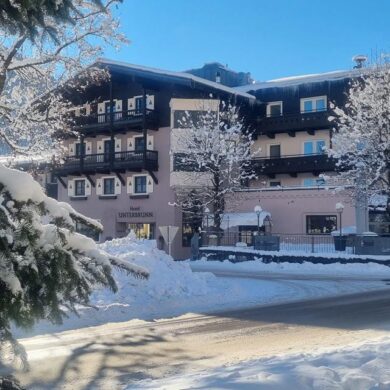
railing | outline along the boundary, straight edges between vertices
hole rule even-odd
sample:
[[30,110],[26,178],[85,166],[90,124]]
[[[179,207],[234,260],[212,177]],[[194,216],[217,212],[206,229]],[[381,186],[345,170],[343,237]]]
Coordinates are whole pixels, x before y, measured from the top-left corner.
[[257,129],[259,133],[274,133],[299,130],[327,128],[329,125],[328,117],[330,113],[326,110],[322,111],[317,111],[293,113],[289,113],[278,116],[273,116],[258,118],[258,122]]
[[[316,235],[294,234],[282,234],[272,233],[272,236],[278,236],[280,245],[279,251],[314,253],[335,253],[334,237],[330,235]],[[247,247],[253,249],[254,241],[254,237],[258,232],[231,232],[209,233],[203,232],[201,235],[201,246],[205,247],[214,246],[237,247]],[[347,240],[347,246],[346,253],[353,253],[353,237]]]
[[316,172],[333,171],[336,167],[336,161],[332,158],[325,154],[300,154],[298,155],[285,155],[273,157],[260,157],[252,159],[253,168],[259,171],[259,173],[270,174],[290,173],[301,172]]
[[91,154],[83,156],[70,156],[66,158],[64,163],[58,170],[73,171],[86,171],[98,169],[104,169],[115,168],[119,169],[132,168],[138,169],[145,168],[156,169],[158,164],[158,152],[147,150],[145,156],[143,151],[130,151],[116,152],[113,154],[107,153],[95,154]]
[[[143,122],[143,110],[138,109],[128,110],[116,111],[112,113],[108,112],[104,113],[95,113],[87,115],[80,116],[74,118],[76,125],[81,127],[90,125],[103,124],[109,124],[112,118],[114,125],[125,122]],[[146,109],[146,120],[154,120],[157,118],[157,114],[155,110]]]

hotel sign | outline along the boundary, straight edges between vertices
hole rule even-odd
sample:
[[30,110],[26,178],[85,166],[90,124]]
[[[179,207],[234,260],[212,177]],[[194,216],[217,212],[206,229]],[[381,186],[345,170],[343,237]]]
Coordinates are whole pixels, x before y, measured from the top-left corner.
[[130,210],[128,211],[119,212],[118,215],[118,219],[126,219],[145,218],[153,218],[155,214],[151,211],[143,211],[138,207],[130,207]]

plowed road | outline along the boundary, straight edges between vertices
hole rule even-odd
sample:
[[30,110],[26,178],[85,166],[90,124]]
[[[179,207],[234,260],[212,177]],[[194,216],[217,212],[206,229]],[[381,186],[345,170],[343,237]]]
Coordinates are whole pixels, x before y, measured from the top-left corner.
[[219,313],[214,315],[189,315],[169,320],[154,322],[132,321],[76,330],[48,336],[40,336],[22,340],[29,354],[31,371],[17,375],[28,389],[123,389],[128,382],[136,389],[136,381],[144,378],[159,377],[188,370],[200,370],[249,359],[289,353],[312,352],[319,348],[345,346],[390,334],[390,289],[380,291],[363,293],[334,298],[328,298]]

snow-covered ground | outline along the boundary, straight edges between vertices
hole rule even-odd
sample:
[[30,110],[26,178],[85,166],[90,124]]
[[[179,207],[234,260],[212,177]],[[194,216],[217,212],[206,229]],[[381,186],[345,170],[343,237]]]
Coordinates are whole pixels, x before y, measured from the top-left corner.
[[127,389],[167,389],[171,390],[180,389],[233,389],[290,390],[294,389],[309,390],[390,390],[390,336],[353,347],[322,351],[311,354],[288,355],[264,359],[246,361],[235,365],[227,365],[207,371],[188,373],[184,376],[173,376],[159,380],[145,380],[132,385]]
[[[91,303],[98,308],[80,308],[79,317],[72,314],[60,325],[53,325],[45,321],[41,322],[30,331],[15,330],[16,337],[28,337],[35,334],[50,333],[113,322],[127,321],[133,319],[151,320],[176,316],[188,313],[205,313],[296,300],[378,289],[385,287],[385,283],[377,281],[368,282],[327,280],[320,281],[304,280],[295,281],[277,280],[257,280],[246,278],[218,278],[209,272],[192,272],[190,262],[174,262],[171,257],[156,248],[155,241],[139,240],[132,237],[114,240],[99,245],[102,250],[150,270],[149,280],[136,279],[120,271],[114,271],[119,291],[115,294],[103,288],[93,293]],[[390,269],[382,266],[366,265],[353,265],[345,271],[367,276],[368,270],[375,269],[376,274],[385,275]],[[238,264],[212,262],[217,265],[221,264],[238,270],[244,267],[254,267],[255,261]],[[266,265],[256,261],[256,267],[262,267],[279,272],[284,265]],[[309,272],[306,265],[295,265],[303,272]],[[330,265],[335,273],[341,272],[335,265]],[[210,262],[199,262],[199,265],[207,266]],[[316,270],[326,266],[318,265]]]

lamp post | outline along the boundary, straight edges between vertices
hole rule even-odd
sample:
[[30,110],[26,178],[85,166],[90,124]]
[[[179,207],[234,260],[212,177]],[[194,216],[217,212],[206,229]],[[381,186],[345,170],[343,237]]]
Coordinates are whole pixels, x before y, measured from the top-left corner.
[[344,209],[344,205],[341,203],[337,203],[335,207],[336,208],[336,212],[339,214],[340,226],[340,238],[342,235],[342,214]]
[[259,236],[260,233],[260,215],[262,211],[262,209],[260,205],[256,205],[254,208],[254,211],[257,215],[257,230]]

